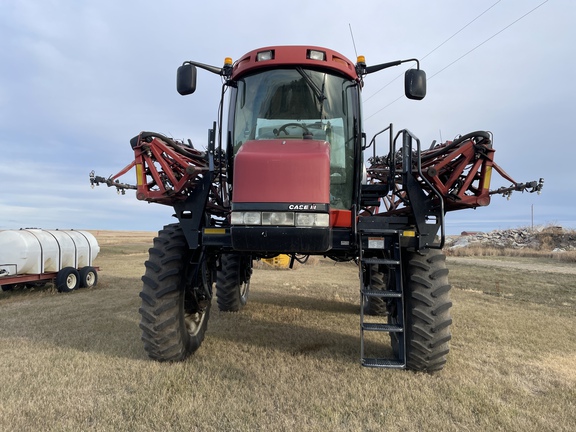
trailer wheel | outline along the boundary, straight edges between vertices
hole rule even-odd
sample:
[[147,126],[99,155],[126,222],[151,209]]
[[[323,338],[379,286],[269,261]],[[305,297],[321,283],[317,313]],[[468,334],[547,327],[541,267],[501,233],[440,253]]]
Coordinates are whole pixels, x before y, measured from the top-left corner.
[[140,327],[145,350],[150,358],[159,361],[182,361],[199,348],[205,336],[209,315],[212,285],[211,276],[206,260],[197,256],[201,249],[194,251],[189,249],[182,230],[178,224],[173,224],[164,227],[154,239],[154,245],[149,250],[149,259],[145,262],[146,272],[142,278],[143,288],[140,294],[142,304],[139,310],[141,317]]
[[59,292],[70,292],[78,288],[80,279],[79,271],[73,267],[65,267],[58,272],[56,276],[56,287]]
[[249,291],[250,279],[252,271],[252,260],[251,256],[240,255],[236,254],[222,254],[221,259],[221,269],[217,272],[216,293],[218,306],[221,311],[239,311],[247,302]]
[[[446,257],[440,250],[432,249],[426,249],[419,252],[407,252],[403,257],[405,264],[403,269],[404,277],[405,304],[406,352],[407,368],[411,370],[433,372],[443,369],[449,350],[449,342],[451,338],[450,326],[452,322],[450,311],[452,305],[449,294],[451,287],[448,281],[448,270],[446,266]],[[397,354],[398,348],[398,333],[391,333],[392,346]],[[395,322],[397,315],[396,310],[391,310],[389,321]]]
[[91,266],[86,266],[79,269],[80,285],[81,288],[91,288],[97,284],[98,278],[97,272],[95,268]]

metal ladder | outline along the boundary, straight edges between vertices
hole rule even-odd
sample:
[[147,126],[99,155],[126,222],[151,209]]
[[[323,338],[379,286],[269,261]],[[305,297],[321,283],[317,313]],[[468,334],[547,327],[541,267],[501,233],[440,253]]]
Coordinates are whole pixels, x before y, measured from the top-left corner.
[[[400,239],[402,230],[378,228],[375,226],[380,225],[374,217],[361,218],[358,227],[360,247],[360,322],[361,364],[367,367],[406,369],[406,343],[404,309],[404,293],[402,279],[402,269]],[[385,336],[393,333],[397,335],[397,348],[392,356],[366,356],[366,347],[365,332],[376,332]],[[367,320],[365,308],[368,298],[379,298],[389,302],[395,302],[396,311],[396,319],[394,323],[388,323],[388,315],[380,316],[372,316]],[[394,282],[392,287],[387,283],[387,290],[376,289],[370,286],[372,265],[387,266],[389,270],[388,275],[394,274]],[[389,251],[390,258],[382,258],[382,251]]]

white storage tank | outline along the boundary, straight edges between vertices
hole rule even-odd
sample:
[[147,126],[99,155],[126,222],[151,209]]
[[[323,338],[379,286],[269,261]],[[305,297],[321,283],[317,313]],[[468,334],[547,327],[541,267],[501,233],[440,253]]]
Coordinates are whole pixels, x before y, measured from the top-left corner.
[[4,270],[4,276],[20,274],[39,274],[49,272],[56,272],[66,267],[80,268],[86,266],[91,266],[100,249],[96,238],[90,233],[85,231],[63,230],[20,229],[0,231],[0,270]]

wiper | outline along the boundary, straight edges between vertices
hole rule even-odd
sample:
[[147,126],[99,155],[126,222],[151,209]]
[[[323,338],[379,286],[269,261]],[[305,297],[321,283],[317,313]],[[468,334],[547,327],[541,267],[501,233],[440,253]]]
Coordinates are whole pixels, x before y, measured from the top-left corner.
[[327,99],[322,89],[320,89],[307,73],[304,71],[302,67],[297,67],[296,69],[298,72],[304,79],[309,86],[313,91],[316,97],[322,105],[323,101]]

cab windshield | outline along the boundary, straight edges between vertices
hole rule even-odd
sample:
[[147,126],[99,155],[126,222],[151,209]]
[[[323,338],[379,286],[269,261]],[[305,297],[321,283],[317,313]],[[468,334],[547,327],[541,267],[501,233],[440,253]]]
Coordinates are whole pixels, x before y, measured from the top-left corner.
[[333,208],[347,209],[351,207],[352,193],[354,142],[354,124],[353,97],[356,86],[355,82],[328,73],[298,68],[290,69],[268,70],[245,77],[238,81],[233,103],[234,115],[232,128],[234,153],[248,140],[280,139],[310,139],[330,142],[331,188],[331,204]]

